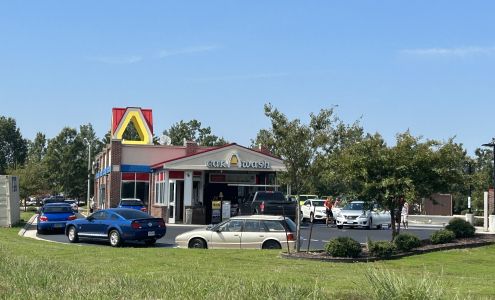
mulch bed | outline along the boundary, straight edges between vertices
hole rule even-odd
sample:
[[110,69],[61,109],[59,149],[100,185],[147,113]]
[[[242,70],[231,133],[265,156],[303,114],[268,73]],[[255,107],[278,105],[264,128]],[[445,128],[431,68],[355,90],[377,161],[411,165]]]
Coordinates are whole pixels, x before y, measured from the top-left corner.
[[329,255],[323,250],[306,252],[297,252],[299,253],[292,252],[289,254],[285,252],[281,254],[282,257],[292,259],[302,259],[335,262],[344,262],[348,263],[357,262],[372,262],[382,260],[398,259],[399,258],[415,255],[444,250],[470,248],[478,247],[495,244],[495,235],[481,234],[476,234],[474,237],[457,239],[450,243],[434,245],[427,240],[422,240],[422,246],[414,249],[409,252],[399,252],[387,258],[377,257],[371,256],[364,244],[363,250],[360,256],[355,258],[349,258],[333,257]]

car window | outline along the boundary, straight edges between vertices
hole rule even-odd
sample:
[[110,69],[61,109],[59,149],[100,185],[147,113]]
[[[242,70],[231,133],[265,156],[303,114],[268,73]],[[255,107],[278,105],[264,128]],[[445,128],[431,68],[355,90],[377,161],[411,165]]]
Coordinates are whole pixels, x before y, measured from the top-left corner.
[[361,202],[352,202],[348,204],[342,209],[347,210],[363,210],[363,203]]
[[310,205],[310,201],[308,200],[307,199],[304,203],[304,205]]
[[44,213],[70,213],[72,212],[72,208],[69,206],[48,206],[50,207],[45,207],[43,210]]
[[242,228],[243,220],[229,220],[231,221],[227,222],[218,228],[219,231],[224,232],[240,232]]
[[107,212],[101,211],[102,212],[97,212],[94,214],[93,215],[93,219],[98,220],[104,220],[108,219],[109,215]]
[[284,195],[280,192],[258,192],[256,199],[258,201],[286,201],[286,199]]
[[121,206],[143,206],[143,202],[139,200],[134,199],[132,200],[121,200],[120,203]]
[[313,206],[322,207],[324,206],[324,201],[318,200],[319,201],[314,201],[312,202]]
[[264,227],[262,227],[259,220],[246,220],[244,224],[243,232],[263,232],[265,231]]
[[150,218],[152,217],[148,214],[138,210],[134,210],[128,209],[130,210],[120,210],[117,212],[115,212],[127,220],[138,219],[143,219]]
[[266,226],[266,230],[271,232],[274,231],[285,231],[285,229],[283,225],[282,225],[280,221],[272,220],[265,220],[263,221],[265,228]]
[[120,218],[115,214],[110,214],[110,220],[119,220]]

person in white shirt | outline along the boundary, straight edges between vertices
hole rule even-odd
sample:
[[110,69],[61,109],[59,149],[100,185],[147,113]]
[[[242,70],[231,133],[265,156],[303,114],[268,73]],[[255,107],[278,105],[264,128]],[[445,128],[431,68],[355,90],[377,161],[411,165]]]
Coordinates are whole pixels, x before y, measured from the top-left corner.
[[408,216],[409,206],[407,202],[405,202],[402,208],[401,215],[401,221],[405,229],[408,229]]

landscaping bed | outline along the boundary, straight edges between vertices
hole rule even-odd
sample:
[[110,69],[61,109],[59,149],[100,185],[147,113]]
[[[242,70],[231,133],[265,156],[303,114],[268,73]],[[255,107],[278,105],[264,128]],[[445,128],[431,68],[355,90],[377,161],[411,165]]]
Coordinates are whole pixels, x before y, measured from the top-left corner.
[[372,256],[369,252],[366,244],[362,245],[362,253],[357,257],[352,258],[348,257],[333,257],[325,252],[324,250],[305,252],[300,252],[282,253],[281,256],[285,258],[296,259],[303,259],[324,261],[333,262],[345,262],[349,263],[356,262],[371,262],[381,260],[396,259],[408,256],[415,255],[444,250],[468,248],[478,247],[495,244],[495,235],[481,234],[477,234],[472,237],[466,238],[460,238],[448,243],[440,244],[433,244],[428,240],[423,240],[420,247],[415,248],[410,251],[404,252],[397,252],[388,257],[380,257]]

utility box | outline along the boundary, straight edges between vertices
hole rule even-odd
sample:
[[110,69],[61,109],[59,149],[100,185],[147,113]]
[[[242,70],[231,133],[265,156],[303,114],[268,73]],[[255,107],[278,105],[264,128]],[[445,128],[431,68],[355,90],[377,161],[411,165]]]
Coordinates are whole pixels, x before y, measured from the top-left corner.
[[10,227],[14,225],[19,222],[20,218],[20,210],[19,187],[19,181],[17,176],[5,175],[0,175],[0,227]]

